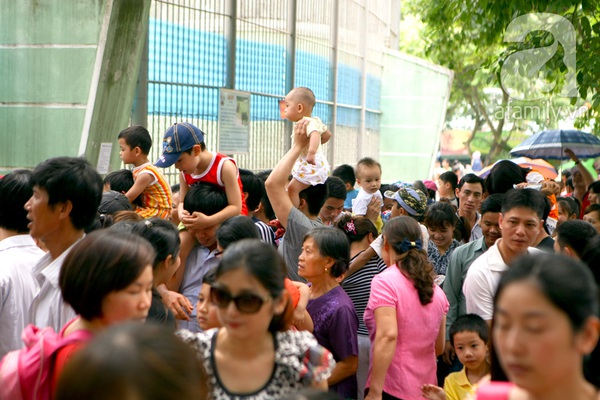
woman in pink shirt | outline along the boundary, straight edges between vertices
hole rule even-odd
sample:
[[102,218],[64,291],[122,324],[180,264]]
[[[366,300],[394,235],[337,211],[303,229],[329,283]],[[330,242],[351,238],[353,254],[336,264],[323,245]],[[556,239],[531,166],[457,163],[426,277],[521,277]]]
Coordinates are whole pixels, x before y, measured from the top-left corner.
[[373,278],[370,298],[364,316],[371,342],[371,359],[365,400],[386,399],[421,399],[421,385],[428,383],[436,384],[436,356],[442,354],[445,340],[445,316],[449,306],[443,291],[433,281],[433,267],[422,249],[421,230],[418,223],[413,218],[401,216],[390,220],[384,227],[382,257],[389,268]]

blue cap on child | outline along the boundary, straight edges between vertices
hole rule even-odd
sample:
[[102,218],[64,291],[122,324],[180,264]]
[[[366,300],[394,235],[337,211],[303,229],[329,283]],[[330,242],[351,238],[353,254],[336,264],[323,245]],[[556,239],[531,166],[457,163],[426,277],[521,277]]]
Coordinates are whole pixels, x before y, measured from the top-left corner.
[[165,132],[162,145],[163,153],[156,162],[155,166],[163,168],[167,168],[174,164],[179,158],[182,152],[190,149],[195,145],[204,142],[204,134],[199,128],[192,124],[185,122],[180,123],[175,123]]

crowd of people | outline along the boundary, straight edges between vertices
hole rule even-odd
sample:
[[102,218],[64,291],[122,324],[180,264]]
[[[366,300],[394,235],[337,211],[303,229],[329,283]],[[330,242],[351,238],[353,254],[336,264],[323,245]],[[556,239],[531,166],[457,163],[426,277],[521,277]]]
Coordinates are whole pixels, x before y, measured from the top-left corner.
[[[537,172],[505,160],[497,163],[485,179],[460,169],[441,171],[435,179],[381,184],[381,164],[369,157],[331,169],[319,148],[332,134],[312,113],[315,97],[308,88],[296,88],[286,96],[285,114],[294,124],[293,145],[272,170],[257,173],[239,168],[233,159],[206,148],[204,131],[187,122],[176,123],[164,133],[161,158],[153,164],[147,157],[153,141],[142,126],[127,127],[117,137],[123,162],[134,167],[110,173],[103,179],[84,158],[58,157],[41,162],[33,171],[15,170],[0,179],[0,358],[0,385],[7,389],[14,359],[24,358],[44,328],[52,328],[56,345],[50,356],[28,366],[38,380],[21,388],[23,398],[258,399],[600,399],[599,297],[600,267],[600,185],[572,151],[565,152],[577,165],[570,171],[573,190],[567,191],[568,184],[545,179]],[[174,166],[181,172],[179,185],[170,187],[159,169]]]

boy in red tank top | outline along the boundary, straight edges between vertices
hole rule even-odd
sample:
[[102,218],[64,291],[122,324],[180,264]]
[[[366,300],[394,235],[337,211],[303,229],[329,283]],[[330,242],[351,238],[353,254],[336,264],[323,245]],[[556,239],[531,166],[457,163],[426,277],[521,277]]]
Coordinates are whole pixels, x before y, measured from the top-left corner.
[[[167,168],[173,165],[180,171],[180,200],[177,211],[179,219],[186,229],[198,230],[217,225],[229,218],[240,214],[247,215],[247,211],[242,194],[242,184],[240,179],[237,165],[233,159],[225,155],[207,150],[204,140],[204,133],[197,127],[189,123],[183,122],[174,124],[165,132],[163,140],[163,153],[155,164],[158,167]],[[190,214],[183,208],[184,199],[190,187],[199,182],[204,182],[213,184],[223,188],[227,196],[228,204],[222,211],[210,216],[197,212]],[[177,291],[183,277],[184,266],[187,256],[195,244],[195,237],[187,230],[180,231],[181,245],[180,255],[181,259],[181,265],[172,282],[166,286],[171,290]],[[175,314],[181,319],[189,319],[179,311]],[[191,304],[186,304],[185,309],[191,310]]]

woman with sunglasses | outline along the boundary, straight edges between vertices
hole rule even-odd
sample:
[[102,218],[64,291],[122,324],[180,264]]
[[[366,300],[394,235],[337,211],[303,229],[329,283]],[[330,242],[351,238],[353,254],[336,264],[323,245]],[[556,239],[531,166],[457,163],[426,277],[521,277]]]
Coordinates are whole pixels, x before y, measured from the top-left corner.
[[286,330],[291,321],[291,308],[287,293],[284,289],[285,265],[273,246],[256,239],[244,239],[230,245],[223,254],[216,272],[216,280],[210,292],[212,301],[217,305],[222,327],[199,333],[179,330],[178,335],[196,349],[208,373],[212,399],[242,398],[246,399],[279,398],[311,385],[325,389],[334,364],[331,354],[319,345],[314,337],[308,332]]
[[320,344],[333,353],[336,364],[331,376],[328,380],[330,390],[335,392],[342,398],[357,399],[357,382],[356,375],[358,364],[358,318],[353,303],[339,283],[348,266],[350,257],[350,247],[348,238],[341,230],[322,227],[313,229],[305,235],[301,254],[298,260],[298,274],[311,283],[311,291],[307,309],[314,323],[314,334]]

